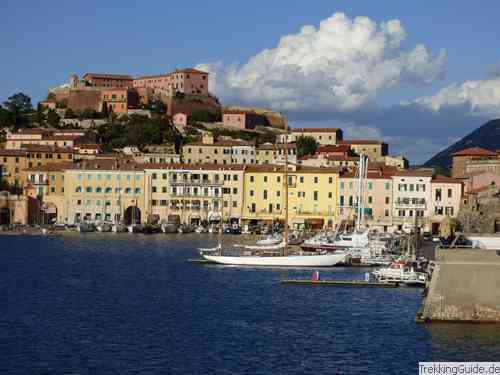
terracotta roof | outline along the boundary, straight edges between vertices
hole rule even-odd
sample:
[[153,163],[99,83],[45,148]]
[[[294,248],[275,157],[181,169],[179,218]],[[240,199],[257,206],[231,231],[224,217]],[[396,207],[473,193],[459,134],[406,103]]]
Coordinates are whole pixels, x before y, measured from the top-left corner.
[[75,140],[82,137],[81,135],[53,135],[55,136],[50,135],[52,136],[47,136],[42,139],[45,140],[63,140],[61,141],[68,140]]
[[156,75],[146,75],[135,78],[133,79],[136,80],[144,79],[161,78],[167,78],[168,76],[168,74],[160,74]]
[[385,143],[379,140],[357,139],[354,139],[352,140],[343,140],[339,141],[339,144],[350,145],[379,145]]
[[292,128],[290,129],[292,133],[301,133],[305,132],[314,133],[335,133],[341,131],[339,128]]
[[51,132],[47,129],[39,128],[22,128],[24,129],[19,129],[18,133],[21,134],[36,134],[36,135],[40,134],[42,135],[50,133]]
[[206,75],[210,74],[207,72],[192,68],[187,68],[183,69],[177,69],[170,73],[170,74],[175,73],[185,73],[202,74],[208,74]]
[[97,159],[90,159],[81,161],[74,163],[72,167],[67,169],[76,170],[125,170],[134,171],[143,170],[143,165],[135,162],[129,159],[113,158],[101,158]]
[[83,76],[84,80],[85,78],[85,77],[89,76],[92,78],[114,79],[122,79],[131,80],[133,79],[132,76],[128,75],[121,74],[117,74],[97,73],[85,73]]
[[29,152],[47,152],[68,153],[74,153],[74,150],[70,148],[66,148],[53,146],[49,145],[29,144],[23,144],[22,143],[21,148]]
[[429,170],[400,170],[402,171],[397,171],[393,174],[394,176],[405,177],[405,176],[410,177],[432,177],[433,175],[433,171]]
[[[393,173],[373,172],[368,172],[367,175],[367,179],[390,179],[393,175]],[[357,177],[356,172],[350,171],[346,171],[342,173],[340,177],[343,178],[359,178]]]
[[337,152],[346,152],[350,151],[350,149],[349,145],[341,144],[337,145],[322,145],[318,146],[316,150],[316,154],[322,153]]
[[359,157],[352,156],[336,155],[327,155],[326,158],[327,160],[334,161],[359,161]]
[[39,166],[34,166],[30,168],[27,168],[26,171],[48,171],[46,172],[62,171],[68,169],[72,169],[72,168],[75,164],[72,162],[61,162],[57,163],[49,163],[45,165]]
[[0,156],[26,156],[28,151],[22,150],[4,149],[0,149]]
[[481,187],[475,188],[477,189],[472,189],[466,192],[468,194],[474,194],[490,190],[492,187],[496,187],[496,185],[493,185],[489,184],[491,185],[486,185]]
[[209,163],[198,164],[178,163],[147,163],[143,165],[145,169],[155,169],[170,170],[174,169],[183,170],[218,170],[222,171],[226,170],[241,171],[245,170],[246,165],[242,164],[233,164],[229,165]]
[[251,142],[237,141],[234,140],[232,141],[226,140],[228,141],[218,141],[212,144],[208,143],[199,142],[191,143],[184,145],[183,144],[183,148],[190,147],[190,146],[197,147],[203,146],[212,147],[221,147],[242,146],[251,146],[255,145]]
[[478,147],[472,147],[462,150],[461,150],[451,154],[453,156],[496,156],[496,153],[491,151],[490,150]]
[[432,182],[435,183],[444,183],[457,184],[461,184],[462,182],[458,179],[442,175],[437,175],[433,177]]

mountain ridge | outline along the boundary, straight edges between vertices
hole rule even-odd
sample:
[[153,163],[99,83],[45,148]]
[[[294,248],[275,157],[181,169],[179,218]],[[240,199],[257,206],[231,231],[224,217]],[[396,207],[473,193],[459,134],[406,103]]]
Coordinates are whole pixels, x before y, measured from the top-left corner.
[[480,147],[494,151],[500,148],[500,119],[492,119],[470,133],[464,136],[464,137],[447,148],[441,151],[425,162],[423,166],[428,167],[436,167],[449,168],[451,167],[452,159],[451,154],[464,149],[472,147]]

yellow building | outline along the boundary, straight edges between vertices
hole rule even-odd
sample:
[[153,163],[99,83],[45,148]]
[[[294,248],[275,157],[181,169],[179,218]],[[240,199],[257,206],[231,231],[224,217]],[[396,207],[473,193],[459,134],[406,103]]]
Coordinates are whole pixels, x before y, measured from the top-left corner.
[[351,149],[357,154],[361,155],[362,154],[367,155],[370,161],[385,161],[384,157],[388,154],[388,144],[384,142],[376,140],[368,140],[357,139],[353,140],[343,140],[338,143],[344,145],[349,145]]
[[146,212],[151,215],[152,221],[159,222],[168,222],[198,224],[205,221],[210,222],[222,220],[240,222],[242,213],[244,165],[196,164],[180,164],[145,164],[145,187],[146,195],[145,202]]
[[338,143],[343,138],[343,134],[341,129],[335,128],[292,128],[288,134],[279,135],[280,143],[284,143],[286,139],[289,142],[296,142],[298,138],[303,137],[311,137],[315,139],[320,145],[334,145]]
[[[334,225],[336,220],[337,188],[339,173],[337,168],[323,168],[299,167],[295,170],[290,169],[288,173],[288,220],[290,228],[321,228]],[[247,223],[270,223],[275,220],[283,221],[285,217],[284,182],[284,168],[276,165],[247,166],[245,171],[243,221]]]
[[145,183],[143,166],[129,160],[111,159],[97,159],[81,161],[65,171],[65,182],[64,186],[67,209],[67,223],[72,224],[86,220],[91,221],[97,221],[101,220],[123,222],[127,225],[133,223],[142,223],[146,221],[144,199]]
[[63,223],[67,223],[67,207],[65,195],[65,171],[75,165],[72,162],[50,163],[46,165],[33,167],[26,170],[28,189],[34,192],[40,202],[40,212],[38,216],[42,215],[44,217],[40,221],[44,223],[52,223],[56,222]]

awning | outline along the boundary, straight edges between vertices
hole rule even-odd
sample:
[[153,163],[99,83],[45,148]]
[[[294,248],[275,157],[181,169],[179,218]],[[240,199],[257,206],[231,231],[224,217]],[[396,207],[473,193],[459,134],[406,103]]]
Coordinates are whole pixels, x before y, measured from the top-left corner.
[[297,224],[303,224],[305,223],[305,219],[301,218],[295,218],[297,219],[293,219],[292,222],[292,223]]
[[208,215],[209,219],[209,220],[216,221],[221,219],[221,217],[220,213],[216,212],[213,212]]

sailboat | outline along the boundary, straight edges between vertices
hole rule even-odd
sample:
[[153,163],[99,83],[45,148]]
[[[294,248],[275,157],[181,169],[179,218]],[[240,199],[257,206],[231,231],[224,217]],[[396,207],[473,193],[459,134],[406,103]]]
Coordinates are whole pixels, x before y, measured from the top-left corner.
[[293,254],[289,253],[288,244],[289,237],[288,234],[288,153],[287,142],[285,139],[284,150],[285,157],[283,182],[284,184],[284,194],[285,198],[284,203],[285,221],[283,242],[273,246],[252,246],[246,247],[245,255],[224,255],[221,241],[219,240],[218,246],[212,249],[200,249],[203,258],[211,262],[228,265],[253,266],[288,267],[329,267],[345,261],[346,254],[343,252],[332,253],[322,252]]

